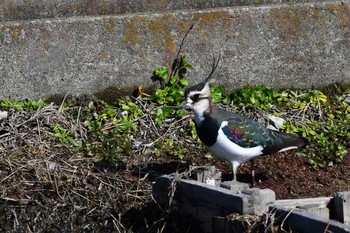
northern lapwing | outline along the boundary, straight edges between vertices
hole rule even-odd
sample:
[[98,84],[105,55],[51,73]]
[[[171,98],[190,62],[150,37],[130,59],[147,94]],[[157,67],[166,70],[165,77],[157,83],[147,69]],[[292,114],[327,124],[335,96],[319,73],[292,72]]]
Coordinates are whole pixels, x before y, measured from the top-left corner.
[[242,115],[233,113],[220,108],[212,104],[209,83],[213,73],[217,67],[220,59],[220,56],[217,62],[214,60],[212,69],[208,77],[202,82],[188,88],[184,94],[185,101],[180,106],[193,110],[195,117],[195,124],[197,133],[200,139],[211,152],[218,157],[231,163],[233,170],[234,181],[237,181],[236,176],[237,169],[240,164],[260,156],[274,154],[280,152],[304,147],[307,143],[306,139],[297,135],[280,132],[269,129],[249,118]]

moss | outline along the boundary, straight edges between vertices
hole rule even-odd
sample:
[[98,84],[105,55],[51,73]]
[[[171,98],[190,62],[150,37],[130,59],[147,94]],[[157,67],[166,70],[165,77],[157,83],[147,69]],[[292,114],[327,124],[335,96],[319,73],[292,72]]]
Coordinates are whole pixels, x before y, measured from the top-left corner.
[[22,45],[20,46],[25,46],[26,42],[25,37],[25,30],[23,25],[18,25],[20,26],[12,26],[9,28],[9,32],[11,36],[12,42],[17,43],[19,42]]
[[[334,15],[338,17],[341,28],[342,31],[346,33],[349,31],[350,14],[349,5],[345,4],[337,3],[326,3],[324,8],[320,8],[316,6],[310,6],[306,8],[296,8],[295,6],[291,6],[283,8],[272,8],[269,13],[269,20],[268,22],[271,28],[276,28],[276,30],[284,41],[302,40],[306,40],[309,36],[312,31],[321,28],[327,28],[330,23],[329,18],[329,14],[323,11],[323,9],[332,13]],[[315,24],[316,29],[310,28]],[[315,23],[309,22],[313,20]]]
[[196,27],[196,30],[202,35],[201,40],[202,44],[205,44],[208,40],[209,34],[213,33],[212,29],[218,30],[220,34],[227,38],[231,38],[234,33],[234,27],[236,23],[236,19],[229,13],[225,11],[212,11],[210,12],[204,12],[194,13],[192,17],[196,20],[195,21],[199,22]]
[[24,27],[20,27],[19,31],[20,37],[20,42],[23,47],[26,43],[25,36],[25,32]]
[[350,7],[348,2],[348,4],[344,3],[326,3],[325,6],[326,10],[330,11],[331,13],[337,17],[338,17],[340,25],[340,29],[347,34],[350,34],[349,26],[350,18]]
[[75,2],[76,3],[73,2],[72,4],[71,2],[69,6],[70,8],[73,12],[77,12],[80,11],[80,10],[82,7],[80,4]]
[[18,31],[16,27],[11,27],[10,29],[11,37],[13,42],[17,42],[18,40],[19,34],[18,36]]
[[138,22],[137,18],[133,18],[129,20],[124,24],[124,30],[123,41],[130,46],[135,46],[135,45],[140,43],[141,39],[140,41],[139,33],[137,27],[137,22]]
[[153,47],[161,51],[161,53],[172,54],[176,53],[177,47],[175,41],[178,41],[178,36],[173,31],[180,32],[181,37],[189,29],[190,23],[181,22],[171,14],[163,14],[159,16],[151,19],[147,19],[143,16],[138,16],[125,22],[124,25],[124,30],[123,41],[128,47],[133,48],[138,45],[142,45],[140,49],[145,48],[145,44],[149,44]]
[[276,28],[276,31],[280,34],[280,38],[286,41],[300,39],[306,39],[306,35],[304,33],[302,26],[308,19],[308,11],[296,11],[296,9],[292,7],[288,7],[284,8],[272,8],[269,13],[269,23],[271,28]]
[[213,26],[217,26],[221,24],[228,25],[232,22],[232,18],[230,14],[228,12],[224,11],[213,11],[209,12],[204,12],[194,13],[194,15],[193,16],[196,21],[199,21],[200,19],[200,23],[198,26],[202,25]]
[[152,45],[166,50],[166,52],[175,53],[177,48],[175,43],[174,36],[171,31],[172,28],[177,20],[173,15],[169,14],[165,14],[159,17],[158,17],[150,22],[146,25],[145,26],[149,29],[150,33],[154,36],[152,41]]
[[100,56],[101,60],[105,62],[106,61],[107,61],[109,56],[108,55],[106,52],[102,51],[100,54]]
[[113,31],[116,26],[116,19],[111,17],[112,18],[104,19],[103,18],[104,25],[107,31],[111,33],[112,31],[113,33]]

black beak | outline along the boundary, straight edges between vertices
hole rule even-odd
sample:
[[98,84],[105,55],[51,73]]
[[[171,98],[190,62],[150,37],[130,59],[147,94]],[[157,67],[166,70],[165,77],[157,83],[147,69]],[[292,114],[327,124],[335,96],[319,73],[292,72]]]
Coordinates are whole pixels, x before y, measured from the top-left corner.
[[187,106],[187,102],[185,101],[186,100],[182,101],[180,105],[179,104],[178,109],[184,109],[189,110],[191,109]]

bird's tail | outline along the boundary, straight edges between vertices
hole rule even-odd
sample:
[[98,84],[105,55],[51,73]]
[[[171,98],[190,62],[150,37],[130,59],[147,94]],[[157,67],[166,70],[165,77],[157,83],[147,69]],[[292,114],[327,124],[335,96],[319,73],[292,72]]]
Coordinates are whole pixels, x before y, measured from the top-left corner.
[[295,134],[290,134],[282,132],[275,131],[271,131],[270,137],[271,136],[269,141],[266,141],[266,145],[264,148],[263,152],[265,155],[278,153],[279,152],[288,151],[288,150],[304,148],[308,143],[308,141],[306,138],[299,136]]
[[281,152],[290,150],[295,149],[305,148],[308,144],[309,143],[307,139],[298,135],[294,134],[289,134],[281,132],[279,132],[279,138],[280,138],[282,142],[278,151],[276,152]]

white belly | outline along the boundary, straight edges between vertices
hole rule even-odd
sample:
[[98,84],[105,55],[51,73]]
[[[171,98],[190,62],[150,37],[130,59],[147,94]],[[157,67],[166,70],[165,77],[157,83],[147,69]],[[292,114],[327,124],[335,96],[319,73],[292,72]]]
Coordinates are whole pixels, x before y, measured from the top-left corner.
[[236,144],[229,140],[222,130],[221,128],[227,125],[227,121],[223,121],[219,130],[218,134],[218,138],[216,143],[208,148],[210,152],[211,152],[215,155],[220,158],[228,161],[232,163],[232,162],[236,162],[240,164],[249,160],[255,157],[259,156],[263,154],[262,152],[263,148],[261,145],[255,147],[247,148],[242,147]]

